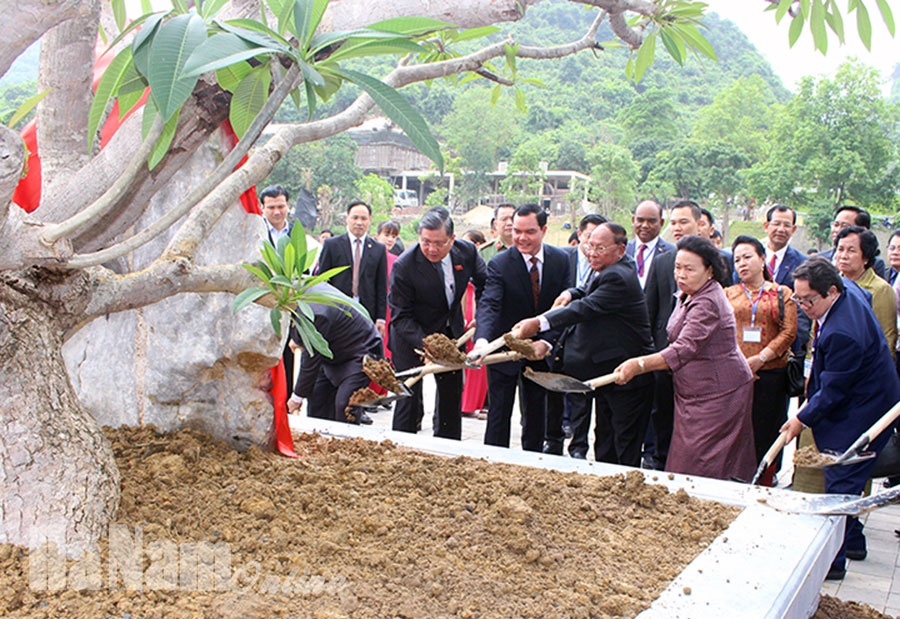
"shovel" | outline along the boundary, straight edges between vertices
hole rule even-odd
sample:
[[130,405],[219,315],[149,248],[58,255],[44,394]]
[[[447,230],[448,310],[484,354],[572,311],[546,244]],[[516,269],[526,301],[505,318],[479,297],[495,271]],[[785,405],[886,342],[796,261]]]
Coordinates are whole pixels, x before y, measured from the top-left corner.
[[786,432],[781,432],[776,440],[763,457],[763,458],[750,483],[751,486],[757,485],[760,479],[766,470],[775,460],[784,447],[787,441],[787,436]]
[[779,511],[791,513],[821,515],[841,515],[856,516],[880,507],[900,501],[900,485],[889,490],[866,497],[860,497],[853,495],[842,495],[834,494],[811,497],[791,492],[783,492],[761,499],[760,502]]
[[[868,446],[871,442],[893,423],[900,415],[900,401],[890,409],[866,431],[843,453],[834,457],[834,461],[823,466],[847,465],[862,461],[876,457],[876,453],[871,451],[867,452],[860,451]],[[831,457],[831,454],[823,452],[823,455]]]
[[567,393],[588,393],[600,387],[616,382],[619,377],[619,373],[612,373],[586,381],[582,381],[563,374],[547,372],[541,372],[533,371],[530,367],[526,367],[523,375],[547,390],[556,392]]
[[523,358],[520,353],[513,351],[506,351],[489,355],[482,358],[480,365],[469,366],[468,364],[462,365],[446,365],[438,363],[429,364],[418,368],[413,368],[418,372],[410,376],[409,373],[413,370],[408,370],[395,375],[400,379],[402,374],[409,377],[404,384],[407,387],[411,387],[427,374],[434,374],[459,370],[468,367],[475,369],[485,366],[509,361],[513,361]]

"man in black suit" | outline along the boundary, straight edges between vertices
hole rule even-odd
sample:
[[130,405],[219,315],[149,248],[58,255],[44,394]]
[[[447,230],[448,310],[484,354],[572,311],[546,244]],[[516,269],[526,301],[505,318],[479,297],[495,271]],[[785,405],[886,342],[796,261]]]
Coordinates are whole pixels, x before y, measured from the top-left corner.
[[331,269],[344,266],[349,267],[331,278],[330,283],[346,295],[357,300],[367,311],[374,322],[379,333],[383,338],[387,304],[387,268],[386,247],[381,243],[367,236],[371,223],[371,207],[363,202],[357,201],[349,204],[346,215],[347,233],[327,239],[323,243],[319,256],[317,274],[323,273]]
[[[446,208],[437,207],[425,213],[418,225],[419,243],[396,260],[392,269],[389,301],[391,310],[389,346],[396,369],[405,370],[421,364],[415,349],[422,348],[423,337],[440,332],[452,339],[458,338],[465,330],[462,300],[469,280],[474,283],[476,299],[480,298],[486,279],[486,266],[473,243],[455,239],[453,222]],[[463,385],[463,371],[435,374],[437,389],[435,408],[434,436],[459,440],[461,436],[461,397]],[[422,383],[418,382],[412,389],[414,396],[396,401],[392,429],[414,433],[423,414]]]
[[[301,368],[291,397],[288,402],[290,412],[295,413],[301,409],[303,398],[308,398],[308,416],[358,424],[360,414],[346,411],[352,392],[369,385],[369,378],[362,372],[362,360],[364,355],[381,358],[383,349],[383,342],[372,322],[355,308],[347,306],[333,306],[311,302],[315,327],[328,343],[332,355],[330,359],[319,353],[311,354],[304,347],[301,359]],[[341,292],[326,282],[314,285],[311,291],[341,296]],[[296,330],[292,330],[293,345],[303,348],[302,343]]]
[[[477,360],[483,356],[481,351],[488,341],[499,337],[510,330],[520,320],[549,310],[557,296],[566,289],[570,280],[567,256],[563,250],[544,244],[543,239],[547,229],[547,213],[537,204],[526,204],[516,210],[513,221],[513,247],[496,255],[488,264],[487,283],[476,313],[477,325],[475,348],[469,353],[470,359]],[[547,392],[532,381],[522,379],[521,374],[526,364],[537,370],[546,370],[548,366],[543,359],[550,350],[547,341],[537,341],[534,359],[527,362],[519,361],[493,365],[488,368],[489,405],[485,444],[509,447],[510,423],[517,384],[521,386],[521,396],[524,403],[522,437],[523,450],[541,451],[544,439]]]
[[[635,355],[649,354],[653,352],[648,313],[633,261],[625,253],[627,238],[625,228],[614,223],[604,223],[595,229],[586,244],[595,275],[584,287],[572,288],[562,293],[555,304],[558,308],[550,311],[544,316],[527,319],[517,325],[523,337],[557,328],[575,326],[566,334],[562,349],[563,370],[578,379],[587,380],[613,372],[620,363]],[[640,385],[609,385],[596,390],[596,405],[595,460],[631,466],[640,466],[642,441],[646,431],[653,399],[651,375],[647,374]],[[573,437],[573,443],[583,436],[583,444],[576,445],[575,449],[586,451],[590,413],[588,409],[586,417],[579,420],[581,426]]]
[[[870,230],[871,228],[871,217],[867,210],[853,205],[842,205],[837,207],[831,226],[831,248],[818,254],[833,262],[837,237],[838,233],[845,228],[852,226],[858,226]],[[887,281],[888,277],[888,272],[885,264],[882,258],[876,256],[873,266],[874,271],[878,276]]]

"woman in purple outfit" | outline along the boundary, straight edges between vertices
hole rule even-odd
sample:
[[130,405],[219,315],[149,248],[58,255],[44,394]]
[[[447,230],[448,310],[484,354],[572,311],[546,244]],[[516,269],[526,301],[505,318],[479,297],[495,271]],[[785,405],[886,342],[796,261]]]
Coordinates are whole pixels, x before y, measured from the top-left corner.
[[637,374],[667,369],[673,371],[675,414],[674,429],[666,467],[667,471],[723,479],[751,479],[756,468],[751,413],[753,390],[753,375],[737,343],[736,324],[732,308],[717,280],[722,279],[727,267],[720,253],[709,240],[687,235],[678,242],[675,264],[675,279],[681,294],[667,327],[670,344],[660,352],[627,360],[618,367],[620,385],[627,383]]

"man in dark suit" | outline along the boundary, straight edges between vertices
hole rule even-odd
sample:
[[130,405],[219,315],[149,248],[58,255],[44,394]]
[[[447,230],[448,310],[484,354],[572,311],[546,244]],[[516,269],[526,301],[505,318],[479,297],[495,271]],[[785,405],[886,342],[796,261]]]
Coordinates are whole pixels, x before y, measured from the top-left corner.
[[[620,363],[635,355],[651,354],[654,350],[651,337],[649,319],[643,293],[639,284],[634,263],[625,253],[627,238],[625,229],[614,223],[604,223],[593,231],[586,246],[589,250],[592,270],[597,274],[584,287],[572,288],[562,293],[555,305],[560,306],[543,316],[528,319],[518,324],[522,337],[557,328],[573,326],[566,334],[562,347],[562,363],[564,372],[584,381],[613,372]],[[596,390],[596,405],[595,460],[631,466],[640,466],[642,441],[646,431],[653,399],[653,376],[647,373],[639,385],[609,385]],[[586,451],[588,447],[587,434],[590,423],[590,409],[586,416],[572,422],[576,424],[571,450]]]
[[[795,418],[791,418],[782,428],[790,439],[799,434],[804,426],[812,427],[817,448],[843,452],[865,431],[900,399],[900,381],[895,373],[890,351],[874,314],[857,286],[841,277],[838,271],[826,258],[813,257],[794,270],[795,300],[818,325],[807,389],[808,402]],[[874,468],[875,459],[850,465],[825,468],[825,492],[860,495]],[[848,517],[843,543],[828,572],[827,579],[842,579],[845,573],[845,559],[864,560],[867,553],[863,526],[856,517]],[[880,452],[890,435],[883,433],[872,441],[871,448]]]
[[632,221],[634,238],[626,244],[626,254],[635,261],[637,273],[642,290],[646,288],[646,283],[654,258],[659,255],[675,249],[674,245],[665,241],[659,237],[664,219],[663,208],[659,203],[653,200],[644,200],[638,204],[633,213]]
[[[334,306],[311,302],[315,328],[328,343],[332,355],[330,359],[319,353],[311,354],[304,347],[301,358],[301,368],[288,407],[291,413],[301,410],[303,398],[308,398],[308,416],[358,424],[360,414],[347,410],[349,399],[353,392],[368,385],[370,379],[362,372],[362,359],[365,354],[379,359],[383,353],[383,342],[371,321],[356,309],[348,306]],[[342,296],[341,292],[328,283],[315,284],[310,291]],[[293,344],[302,348],[302,342],[296,330],[292,330]]]
[[320,251],[317,272],[322,273],[334,268],[344,266],[349,267],[331,278],[330,283],[348,296],[357,300],[367,311],[374,322],[379,333],[383,338],[387,304],[387,269],[386,246],[367,236],[371,223],[371,208],[365,202],[357,201],[349,204],[346,212],[347,233],[325,240]]
[[[483,356],[481,351],[489,340],[495,339],[507,332],[520,320],[549,310],[557,296],[569,286],[568,258],[563,250],[544,244],[543,239],[547,229],[547,214],[539,205],[527,204],[517,208],[513,221],[513,247],[496,255],[488,264],[487,283],[476,313],[477,325],[475,348],[469,353],[470,359],[477,360]],[[543,358],[550,351],[547,341],[536,341],[534,361],[519,361],[493,365],[488,368],[489,405],[485,444],[509,447],[510,423],[517,384],[521,384],[521,397],[524,403],[522,438],[523,450],[541,451],[545,433],[546,391],[531,381],[521,379],[521,374],[526,364],[538,370],[549,368]]]
[[[842,229],[852,226],[858,226],[870,230],[871,228],[871,216],[865,209],[852,205],[840,205],[836,210],[831,226],[831,248],[818,254],[833,262],[837,235]],[[876,256],[873,268],[876,274],[883,279],[888,280],[888,270],[882,258]]]
[[[794,269],[806,260],[806,255],[793,248],[789,243],[796,230],[796,213],[791,209],[783,205],[775,205],[766,212],[766,221],[763,225],[768,239],[765,244],[766,252],[766,265],[775,282],[793,289],[794,285],[793,274]],[[795,355],[804,356],[810,336],[811,321],[799,307],[797,335],[791,349]]]
[[[418,225],[419,243],[396,260],[392,268],[390,300],[391,315],[389,345],[396,368],[403,371],[421,364],[415,349],[422,348],[423,337],[440,332],[452,339],[458,338],[466,329],[461,301],[469,281],[474,283],[476,299],[480,298],[486,279],[486,267],[475,246],[467,241],[455,239],[453,222],[446,208],[438,207],[425,212]],[[461,436],[461,397],[463,385],[463,371],[435,374],[437,389],[435,408],[434,436],[459,440]],[[423,412],[422,384],[420,380],[412,389],[414,396],[396,401],[392,429],[415,433]]]

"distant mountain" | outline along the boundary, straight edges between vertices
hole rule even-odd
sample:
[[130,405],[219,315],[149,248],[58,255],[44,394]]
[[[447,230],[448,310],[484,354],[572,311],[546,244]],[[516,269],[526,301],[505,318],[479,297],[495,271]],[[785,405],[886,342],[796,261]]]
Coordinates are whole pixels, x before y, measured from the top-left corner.
[[36,80],[38,76],[39,58],[39,52],[40,48],[39,41],[29,47],[11,66],[7,72],[0,79],[0,87],[13,85]]

